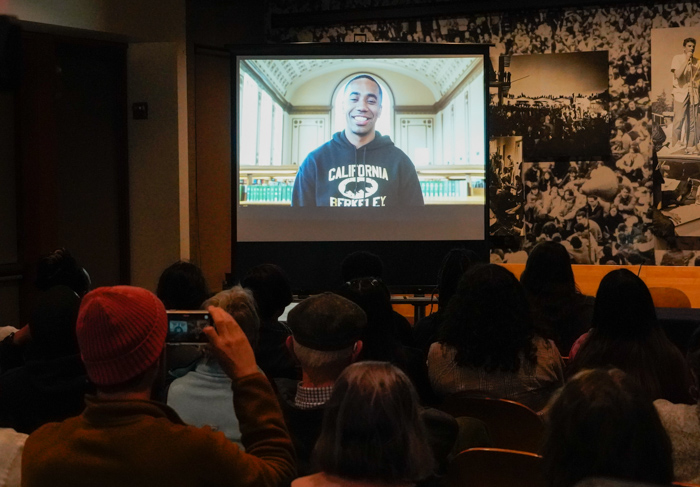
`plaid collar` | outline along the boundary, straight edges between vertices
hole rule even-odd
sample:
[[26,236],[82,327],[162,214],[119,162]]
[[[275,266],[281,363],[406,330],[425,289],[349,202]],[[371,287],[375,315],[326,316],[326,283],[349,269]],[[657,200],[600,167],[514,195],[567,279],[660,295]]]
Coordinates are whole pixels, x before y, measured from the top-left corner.
[[330,399],[333,387],[334,386],[316,387],[304,387],[301,382],[298,383],[295,399],[295,405],[301,409],[310,409],[322,406]]

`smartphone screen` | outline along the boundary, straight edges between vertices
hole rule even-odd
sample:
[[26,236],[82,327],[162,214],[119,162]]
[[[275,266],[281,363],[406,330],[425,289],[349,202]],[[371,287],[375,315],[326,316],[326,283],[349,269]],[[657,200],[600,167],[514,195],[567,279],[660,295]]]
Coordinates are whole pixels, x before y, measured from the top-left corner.
[[210,312],[197,310],[187,311],[178,311],[167,311],[168,319],[168,331],[166,337],[166,342],[171,343],[205,343],[208,341],[206,336],[203,332],[204,327],[213,325]]

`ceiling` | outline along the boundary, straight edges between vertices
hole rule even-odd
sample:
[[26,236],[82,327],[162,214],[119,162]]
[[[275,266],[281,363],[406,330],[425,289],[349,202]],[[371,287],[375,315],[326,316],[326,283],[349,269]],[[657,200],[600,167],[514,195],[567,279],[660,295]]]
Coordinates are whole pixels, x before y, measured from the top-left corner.
[[280,96],[286,100],[291,98],[295,90],[314,77],[342,69],[346,69],[356,63],[359,71],[369,71],[373,69],[379,69],[395,71],[419,80],[432,92],[437,101],[447,94],[465,77],[481,56],[470,56],[468,57],[409,57],[349,59],[345,58],[285,59],[259,59],[246,61],[250,68],[258,74]]

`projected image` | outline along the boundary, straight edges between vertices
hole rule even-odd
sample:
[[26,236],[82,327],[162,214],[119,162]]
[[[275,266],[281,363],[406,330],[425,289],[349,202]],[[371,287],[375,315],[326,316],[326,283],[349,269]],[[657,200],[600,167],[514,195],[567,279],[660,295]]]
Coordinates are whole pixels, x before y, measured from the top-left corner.
[[238,65],[239,87],[238,121],[239,131],[239,206],[344,207],[411,207],[437,205],[484,205],[484,70],[481,56],[446,57],[401,57],[346,59],[261,59],[243,58]]

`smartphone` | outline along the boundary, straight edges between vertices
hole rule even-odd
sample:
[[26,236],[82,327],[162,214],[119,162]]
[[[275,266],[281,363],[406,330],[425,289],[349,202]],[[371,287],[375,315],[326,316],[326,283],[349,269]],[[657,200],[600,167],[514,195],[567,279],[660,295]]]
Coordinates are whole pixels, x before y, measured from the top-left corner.
[[212,318],[208,311],[196,310],[171,310],[167,311],[168,321],[168,329],[166,339],[166,343],[205,343],[209,341],[203,332],[203,328],[207,326],[214,326]]

